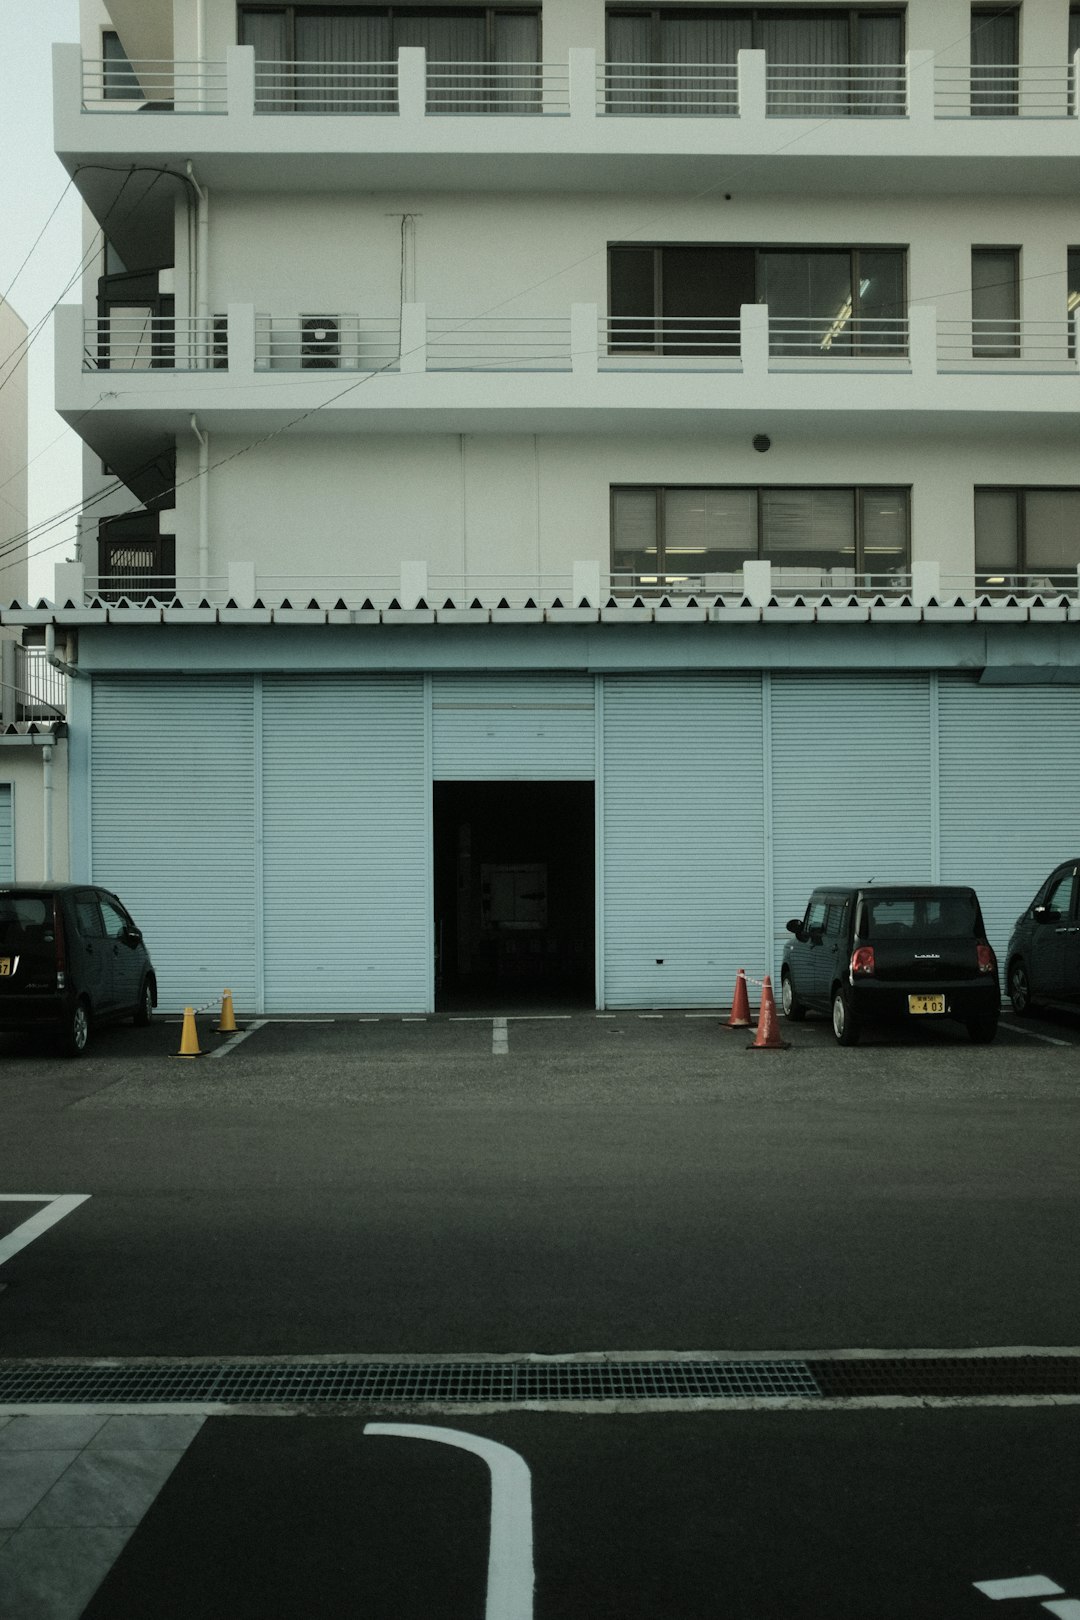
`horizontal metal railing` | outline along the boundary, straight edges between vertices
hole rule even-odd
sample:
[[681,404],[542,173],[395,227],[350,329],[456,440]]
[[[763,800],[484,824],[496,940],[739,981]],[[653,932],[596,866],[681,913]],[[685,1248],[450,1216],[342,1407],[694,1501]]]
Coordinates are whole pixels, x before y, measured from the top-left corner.
[[607,62],[598,64],[597,86],[599,107],[608,114],[625,115],[703,116],[739,116],[738,70],[736,64],[636,63]]
[[227,79],[225,63],[220,61],[135,60],[127,64],[93,59],[83,59],[82,110],[117,112],[155,110],[195,113],[224,113],[227,109]]
[[[863,598],[898,597],[911,593],[911,573],[906,568],[883,573],[861,573],[843,566],[804,566],[773,562],[770,575],[771,589],[778,601],[803,596],[817,600],[826,596],[837,603],[853,595]],[[742,562],[726,570],[645,572],[613,572],[608,577],[610,594],[618,600],[638,596],[647,601],[665,597],[674,599],[742,596],[745,586]]]
[[258,59],[255,66],[255,111],[262,114],[283,113],[353,115],[395,114],[398,110],[398,65],[396,61],[378,62],[313,62]]
[[360,371],[397,369],[400,350],[400,322],[397,316],[386,317],[336,313],[283,317],[257,313],[255,320],[255,365],[257,370],[312,371],[329,370]]
[[48,662],[45,649],[20,646],[15,647],[15,688],[14,701],[16,722],[24,722],[62,718],[66,714],[67,698],[67,676]]
[[935,114],[936,118],[1001,117],[1064,118],[1073,112],[1074,72],[1069,66],[938,66],[935,71]]
[[427,370],[569,370],[572,362],[570,320],[566,317],[427,316]]
[[873,66],[777,64],[769,63],[766,68],[766,111],[768,116],[809,117],[903,117],[907,111],[907,72],[904,64],[886,64]]
[[985,360],[1007,360],[1026,361],[1035,364],[1067,364],[1075,359],[1075,326],[1068,318],[1059,321],[969,320],[940,319],[938,323],[938,350],[939,364],[949,365],[957,362]]
[[452,62],[428,61],[426,111],[435,115],[507,116],[569,113],[569,69],[567,64]]
[[741,324],[738,317],[695,317],[609,316],[599,319],[599,348],[611,355],[634,355],[653,354],[665,356],[739,354],[741,341]]
[[84,329],[84,369],[115,371],[225,369],[228,365],[228,343],[225,317],[186,317],[162,316],[140,313],[112,313],[106,316],[88,320]]
[[842,312],[815,316],[769,316],[770,353],[821,358],[825,356],[867,357],[904,357],[908,352],[908,321],[906,317],[870,318]]

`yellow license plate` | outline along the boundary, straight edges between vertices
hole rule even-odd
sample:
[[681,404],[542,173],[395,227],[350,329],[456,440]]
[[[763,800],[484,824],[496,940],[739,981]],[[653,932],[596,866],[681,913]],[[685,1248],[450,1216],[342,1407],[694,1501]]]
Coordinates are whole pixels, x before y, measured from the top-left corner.
[[10,958],[0,958],[0,976],[11,976],[12,968],[12,962]]
[[909,995],[908,1000],[909,1014],[945,1014],[945,997],[941,995]]

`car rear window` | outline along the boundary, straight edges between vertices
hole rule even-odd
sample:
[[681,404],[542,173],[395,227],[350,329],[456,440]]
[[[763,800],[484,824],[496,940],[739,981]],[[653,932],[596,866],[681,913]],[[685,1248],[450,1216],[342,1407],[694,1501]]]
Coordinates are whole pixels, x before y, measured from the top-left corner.
[[981,928],[977,903],[973,894],[958,893],[943,895],[880,895],[864,899],[859,934],[861,938],[882,940],[921,936],[967,937],[981,934]]
[[7,947],[36,940],[53,939],[53,905],[51,896],[4,893],[0,890],[0,943]]

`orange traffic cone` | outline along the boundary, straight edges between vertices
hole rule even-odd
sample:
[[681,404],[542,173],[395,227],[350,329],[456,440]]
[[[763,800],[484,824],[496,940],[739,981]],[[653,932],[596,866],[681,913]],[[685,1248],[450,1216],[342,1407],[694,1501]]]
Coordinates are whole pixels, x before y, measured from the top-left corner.
[[194,1010],[191,1006],[185,1008],[184,1015],[180,1051],[173,1056],[183,1058],[196,1058],[202,1055],[199,1042]]
[[790,1044],[780,1038],[779,1027],[774,997],[770,978],[767,974],[763,980],[761,1004],[758,1025],[755,1039],[748,1048],[750,1050],[765,1049],[788,1049]]
[[749,1004],[747,983],[745,970],[740,968],[737,973],[731,1015],[725,1027],[732,1028],[752,1028],[752,1021]]
[[222,997],[222,1004],[220,1017],[217,1032],[229,1034],[237,1032],[237,1028],[230,989],[224,989]]

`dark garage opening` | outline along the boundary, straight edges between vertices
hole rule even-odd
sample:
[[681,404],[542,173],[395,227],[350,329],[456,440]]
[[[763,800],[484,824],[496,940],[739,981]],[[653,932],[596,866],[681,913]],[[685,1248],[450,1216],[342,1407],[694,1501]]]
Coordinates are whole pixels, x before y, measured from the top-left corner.
[[595,1005],[594,791],[592,782],[508,782],[447,782],[434,785],[434,869],[437,1007],[441,1010],[464,1005],[492,1008],[548,1003]]

